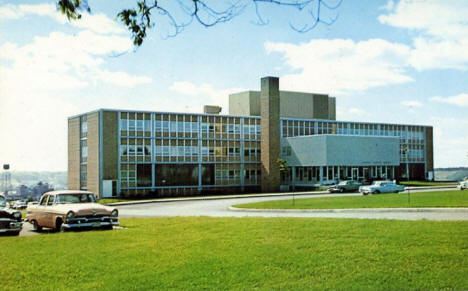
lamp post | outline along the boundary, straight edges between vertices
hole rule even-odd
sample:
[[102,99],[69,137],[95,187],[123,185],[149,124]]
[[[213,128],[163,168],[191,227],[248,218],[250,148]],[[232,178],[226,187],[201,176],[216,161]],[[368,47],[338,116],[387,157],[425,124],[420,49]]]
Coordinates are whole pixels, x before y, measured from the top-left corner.
[[[408,151],[407,146],[405,143],[403,146],[402,152],[405,157],[406,163],[406,174],[407,180],[409,183],[409,164]],[[410,186],[408,182],[407,194],[408,200],[408,208],[410,205]]]

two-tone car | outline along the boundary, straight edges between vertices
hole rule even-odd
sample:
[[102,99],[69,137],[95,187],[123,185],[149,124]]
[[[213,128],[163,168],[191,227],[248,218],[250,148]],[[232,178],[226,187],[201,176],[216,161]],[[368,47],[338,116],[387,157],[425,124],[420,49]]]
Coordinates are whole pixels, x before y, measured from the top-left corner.
[[0,234],[5,234],[19,235],[22,228],[22,217],[21,212],[16,210],[10,209],[9,205],[4,196],[0,194]]
[[401,192],[405,190],[405,187],[397,184],[392,181],[374,181],[372,185],[365,186],[361,186],[358,191],[364,195],[372,194],[387,193],[397,193]]
[[468,177],[465,177],[463,180],[458,183],[457,188],[457,189],[462,190],[468,189]]
[[118,209],[102,205],[98,203],[94,194],[88,191],[74,190],[61,190],[44,193],[37,205],[28,205],[26,219],[32,224],[34,231],[40,231],[43,227],[55,229],[57,231],[63,231],[72,229],[89,228],[94,228],[111,229],[115,226],[119,226],[118,217]]
[[338,192],[338,193],[349,192],[354,192],[358,191],[360,186],[362,185],[360,182],[352,180],[343,180],[345,181],[341,181],[336,185],[332,186],[327,190],[331,193]]

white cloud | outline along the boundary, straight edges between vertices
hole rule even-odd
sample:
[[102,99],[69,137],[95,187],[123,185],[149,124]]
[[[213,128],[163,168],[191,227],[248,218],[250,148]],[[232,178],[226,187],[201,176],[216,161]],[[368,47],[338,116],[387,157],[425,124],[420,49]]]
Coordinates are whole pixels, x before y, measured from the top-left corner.
[[[44,36],[36,36],[24,45],[8,42],[0,43],[0,131],[8,142],[3,143],[0,153],[0,160],[12,162],[13,169],[46,170],[66,170],[67,152],[67,117],[86,110],[93,110],[109,103],[105,96],[92,99],[86,89],[99,89],[102,83],[120,87],[129,88],[152,82],[150,77],[108,68],[110,56],[122,54],[133,50],[133,43],[120,25],[102,14],[93,15],[83,14],[82,21],[68,22],[50,3],[40,5],[10,5],[0,6],[0,17],[14,21],[22,21],[31,16],[48,17],[60,24],[53,29],[60,30],[67,26],[71,26],[71,33],[53,31]],[[81,103],[83,97],[89,105],[72,105]],[[69,99],[80,96],[73,103],[69,103]]]
[[175,82],[171,85],[170,89],[176,92],[186,95],[190,96],[197,97],[196,102],[193,107],[188,108],[190,111],[195,110],[195,112],[199,112],[200,105],[217,105],[223,107],[223,113],[226,113],[228,108],[228,95],[234,93],[239,92],[244,90],[239,88],[217,89],[213,88],[212,84],[206,84],[197,85],[193,83],[186,81],[181,81],[179,82]]
[[70,21],[62,14],[57,9],[54,4],[18,5],[8,4],[4,6],[0,6],[0,19],[17,19],[32,15],[48,17],[56,21],[61,24],[67,23],[72,26],[82,29],[93,31],[102,34],[125,34],[126,30],[121,24],[109,18],[102,13],[92,14],[85,12],[81,13],[82,17],[78,20]]
[[138,85],[151,83],[152,79],[150,77],[144,76],[134,76],[124,72],[111,72],[106,70],[99,73],[98,77],[102,80],[114,85],[119,86],[130,88],[132,88]]
[[385,10],[389,11],[393,10],[395,4],[393,0],[389,0],[386,4],[386,5],[379,7],[380,10]]
[[405,100],[400,103],[400,104],[406,107],[421,107],[424,105],[421,102],[412,100]]
[[384,15],[380,15],[378,19],[382,23],[397,27],[409,29],[418,33],[418,36],[413,39],[413,47],[409,61],[412,66],[419,70],[439,68],[449,68],[466,70],[468,67],[468,24],[467,20],[468,10],[467,2],[463,0],[444,1],[434,0],[428,0],[426,1],[399,1],[389,14]]
[[339,116],[339,120],[352,121],[361,121],[368,122],[371,116],[370,113],[360,108],[350,107],[345,107],[337,106],[336,111],[337,109],[337,116]]
[[410,53],[410,48],[401,44],[396,44],[380,39],[373,39],[366,41],[355,42],[351,40],[337,39],[332,40],[320,39],[297,45],[293,44],[268,42],[264,45],[268,53],[278,52],[283,54],[286,62],[291,68],[298,71],[282,77],[281,84],[283,89],[338,94],[344,94],[356,91],[363,91],[367,89],[382,86],[411,82],[412,78],[405,74],[406,61]]
[[461,94],[444,98],[439,96],[433,97],[430,100],[448,104],[455,105],[461,107],[468,107],[468,94],[464,93],[461,93]]
[[435,167],[453,167],[466,166],[467,160],[466,156],[468,148],[468,131],[462,129],[468,128],[468,119],[454,118],[445,118],[436,116],[429,119],[429,124],[432,124],[434,129],[434,157]]

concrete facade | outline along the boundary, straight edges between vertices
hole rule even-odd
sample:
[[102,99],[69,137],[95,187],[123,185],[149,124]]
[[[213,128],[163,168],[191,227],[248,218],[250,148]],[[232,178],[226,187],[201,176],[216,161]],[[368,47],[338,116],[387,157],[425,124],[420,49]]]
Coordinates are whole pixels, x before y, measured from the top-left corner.
[[313,136],[307,136],[284,138],[282,141],[282,156],[290,166],[398,166],[400,163],[399,150],[399,138],[395,137],[380,137],[358,136],[336,135],[317,135]]
[[102,140],[102,169],[103,170],[102,177],[103,180],[110,180],[117,181],[118,177],[118,114],[117,112],[107,112],[105,111],[101,113],[103,118],[102,125],[106,130],[101,133],[103,137]]
[[[298,92],[288,91],[279,91],[280,107],[280,117],[289,118],[316,119],[321,119],[336,120],[336,98],[323,94],[318,94]],[[247,91],[231,94],[229,96],[229,114],[233,115],[248,116],[261,116],[260,91]]]
[[87,163],[87,190],[99,195],[100,191],[100,168],[99,145],[100,141],[99,132],[99,112],[95,112],[87,115],[88,130],[87,137],[88,152]]
[[280,107],[279,84],[279,78],[271,77],[266,77],[261,79],[261,94],[260,98],[261,106],[261,128],[262,132],[261,139],[261,161],[262,165],[261,182],[261,186],[262,192],[275,192],[279,191],[280,185],[280,172],[277,160],[280,156]]
[[80,117],[76,117],[68,120],[68,126],[68,177],[67,177],[69,189],[80,189]]

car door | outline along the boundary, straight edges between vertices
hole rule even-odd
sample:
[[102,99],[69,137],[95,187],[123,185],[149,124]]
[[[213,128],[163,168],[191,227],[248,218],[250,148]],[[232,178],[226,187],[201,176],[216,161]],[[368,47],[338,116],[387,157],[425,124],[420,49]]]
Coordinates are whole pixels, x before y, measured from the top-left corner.
[[54,222],[55,217],[54,206],[55,195],[49,195],[47,202],[45,206],[45,209],[43,221],[43,226],[53,228],[55,227]]
[[386,193],[391,192],[391,185],[390,187],[389,183],[382,183],[381,186],[381,193]]
[[47,202],[49,195],[43,195],[41,199],[34,212],[35,213],[33,218],[31,219],[35,219],[38,225],[40,226],[44,226],[44,221],[46,209]]

